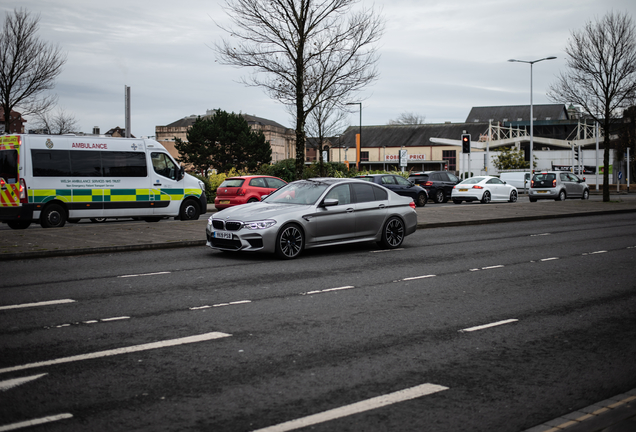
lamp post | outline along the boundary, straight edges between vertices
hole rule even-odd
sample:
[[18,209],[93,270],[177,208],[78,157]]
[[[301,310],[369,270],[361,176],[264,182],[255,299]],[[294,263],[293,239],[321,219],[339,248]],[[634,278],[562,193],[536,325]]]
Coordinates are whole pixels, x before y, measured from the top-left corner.
[[557,58],[554,56],[548,57],[531,61],[527,61],[514,59],[507,60],[510,62],[517,62],[530,64],[530,156],[530,169],[531,175],[534,171],[533,166],[533,64],[541,61],[548,60],[552,60]]
[[361,147],[362,147],[362,133],[361,135],[362,129],[362,102],[351,102],[353,103],[348,103],[345,105],[359,105],[360,116],[359,129],[359,139],[360,149],[356,148],[356,168],[359,172],[360,168],[359,163]]

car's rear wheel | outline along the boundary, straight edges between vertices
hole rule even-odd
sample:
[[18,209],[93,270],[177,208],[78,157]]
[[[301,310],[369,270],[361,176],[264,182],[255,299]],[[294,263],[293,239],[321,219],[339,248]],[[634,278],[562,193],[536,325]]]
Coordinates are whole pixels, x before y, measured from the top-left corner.
[[54,203],[49,205],[41,212],[40,219],[40,225],[44,228],[60,228],[64,226],[67,219],[66,212],[62,206]]
[[513,203],[517,201],[518,195],[517,196],[517,191],[513,190],[512,189],[510,196],[509,202]]
[[399,247],[402,243],[404,239],[405,235],[405,227],[404,223],[400,218],[396,217],[391,217],[385,224],[382,233],[381,245],[386,248],[392,249]]
[[434,196],[434,200],[436,203],[440,203],[444,202],[445,198],[444,194],[442,190],[437,190]]
[[481,201],[481,203],[485,204],[490,203],[491,199],[491,196],[489,191],[484,191]]
[[537,202],[537,199],[535,198],[530,197],[529,200],[531,202]]
[[559,193],[558,198],[554,199],[557,201],[565,201],[566,199],[566,192],[563,190],[562,189]]
[[581,198],[582,200],[586,200],[589,199],[589,190],[585,189]]
[[424,207],[427,201],[427,197],[425,193],[421,193],[417,196],[416,205],[419,207]]
[[294,224],[290,224],[283,227],[277,236],[275,250],[278,257],[284,259],[292,259],[297,257],[302,251],[304,247],[304,234],[298,225]]
[[255,198],[251,198],[246,202],[249,203],[258,202],[259,200]]

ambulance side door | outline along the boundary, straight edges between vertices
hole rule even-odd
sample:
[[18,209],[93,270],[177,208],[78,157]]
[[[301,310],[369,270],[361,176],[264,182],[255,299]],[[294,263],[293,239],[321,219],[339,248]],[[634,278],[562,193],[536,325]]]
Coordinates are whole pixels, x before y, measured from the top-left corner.
[[180,166],[176,164],[166,152],[158,151],[150,151],[151,165],[150,173],[151,185],[151,201],[153,201],[153,214],[158,215],[177,215],[184,194],[183,185],[179,178]]

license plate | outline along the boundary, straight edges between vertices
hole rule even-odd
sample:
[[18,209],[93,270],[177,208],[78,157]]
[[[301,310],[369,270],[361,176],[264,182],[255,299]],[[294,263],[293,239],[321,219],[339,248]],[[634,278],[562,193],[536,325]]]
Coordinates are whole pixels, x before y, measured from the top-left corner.
[[538,193],[548,193],[548,191],[535,191]]
[[232,240],[232,233],[226,232],[215,232],[217,231],[213,232],[213,237],[216,238],[231,240]]
[[465,192],[469,189],[459,189],[460,192]]
[[230,200],[222,200],[218,203],[223,204],[230,204]]

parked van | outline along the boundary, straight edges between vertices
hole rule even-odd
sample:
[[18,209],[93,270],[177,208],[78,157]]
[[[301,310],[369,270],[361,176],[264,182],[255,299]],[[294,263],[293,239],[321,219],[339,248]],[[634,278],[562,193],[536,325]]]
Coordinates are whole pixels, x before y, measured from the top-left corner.
[[506,182],[506,183],[516,187],[520,192],[526,189],[530,188],[531,172],[519,172],[503,172],[499,174],[499,179]]
[[65,135],[8,135],[0,137],[0,222],[4,222],[14,229],[26,229],[36,220],[43,227],[63,227],[67,221],[75,222],[82,218],[137,217],[153,222],[167,216],[178,217],[182,220],[195,220],[208,209],[203,182],[188,174],[171,157],[162,145],[151,139],[89,137]]

